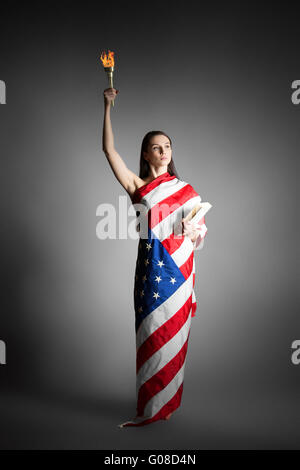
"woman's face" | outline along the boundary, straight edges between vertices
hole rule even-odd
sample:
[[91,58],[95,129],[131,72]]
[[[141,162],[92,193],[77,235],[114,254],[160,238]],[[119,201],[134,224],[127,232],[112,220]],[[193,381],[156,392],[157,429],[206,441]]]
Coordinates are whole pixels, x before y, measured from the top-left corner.
[[146,160],[156,168],[165,166],[167,167],[171,160],[172,152],[171,145],[169,140],[166,136],[162,135],[153,136],[148,146],[148,151],[144,153],[144,159]]

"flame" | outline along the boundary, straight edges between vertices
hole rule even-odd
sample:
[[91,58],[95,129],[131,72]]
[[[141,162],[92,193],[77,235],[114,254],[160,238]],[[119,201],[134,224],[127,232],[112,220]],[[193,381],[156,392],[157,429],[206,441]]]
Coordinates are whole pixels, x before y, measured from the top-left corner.
[[107,56],[105,52],[103,52],[102,51],[101,56],[100,58],[102,62],[104,67],[113,67],[114,65],[114,52],[109,50]]

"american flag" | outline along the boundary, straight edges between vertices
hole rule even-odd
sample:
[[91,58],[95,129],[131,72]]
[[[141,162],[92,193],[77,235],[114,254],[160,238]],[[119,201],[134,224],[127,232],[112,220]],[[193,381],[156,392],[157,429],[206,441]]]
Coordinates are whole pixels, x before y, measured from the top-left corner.
[[[191,185],[166,172],[135,191],[132,199],[133,205],[144,208],[142,212],[146,236],[140,234],[135,274],[134,295],[136,345],[136,386],[137,414],[133,419],[119,425],[119,427],[145,425],[164,418],[180,406],[183,389],[184,372],[191,320],[195,313],[197,305],[194,289],[195,281],[195,267],[194,250],[196,245],[186,236],[178,236],[177,228],[181,226],[181,221],[201,199]],[[200,236],[202,249],[207,230],[204,216],[199,221],[201,229]]]

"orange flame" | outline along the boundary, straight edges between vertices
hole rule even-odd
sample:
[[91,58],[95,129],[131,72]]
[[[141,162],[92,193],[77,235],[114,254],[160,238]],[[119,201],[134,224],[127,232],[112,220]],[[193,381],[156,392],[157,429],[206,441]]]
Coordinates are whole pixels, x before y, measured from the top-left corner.
[[113,67],[114,65],[114,52],[109,50],[109,52],[107,56],[105,52],[103,52],[101,53],[101,57],[100,57],[104,67]]

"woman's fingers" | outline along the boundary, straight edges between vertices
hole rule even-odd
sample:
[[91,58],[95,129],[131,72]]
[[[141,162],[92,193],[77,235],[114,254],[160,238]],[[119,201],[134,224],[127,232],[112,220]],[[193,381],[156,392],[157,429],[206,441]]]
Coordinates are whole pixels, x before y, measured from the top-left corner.
[[184,225],[183,234],[191,239],[195,239],[194,238],[199,236],[200,232],[199,228],[196,227],[199,225],[191,222],[186,222]]
[[106,88],[108,89],[104,90],[104,93],[108,95],[115,95],[120,91],[114,88]]
[[202,226],[198,223],[191,221],[187,221],[184,219],[182,219],[182,226],[183,230],[182,232],[184,236],[188,236],[191,239],[197,239],[199,235],[203,234],[202,233]]
[[118,90],[114,88],[106,88],[103,93],[104,97],[107,102],[110,102],[116,99],[117,93],[118,95],[119,90]]

